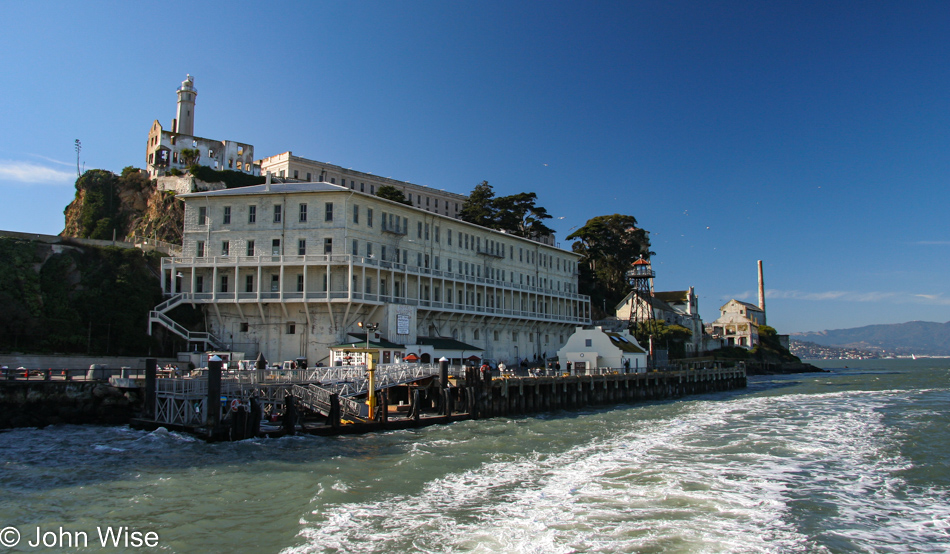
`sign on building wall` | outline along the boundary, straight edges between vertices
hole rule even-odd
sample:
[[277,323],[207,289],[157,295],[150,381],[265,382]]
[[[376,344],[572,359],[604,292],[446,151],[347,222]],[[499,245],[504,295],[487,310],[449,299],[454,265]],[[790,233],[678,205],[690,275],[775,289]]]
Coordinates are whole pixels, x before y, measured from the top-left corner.
[[397,330],[397,335],[408,335],[410,332],[410,315],[396,314]]

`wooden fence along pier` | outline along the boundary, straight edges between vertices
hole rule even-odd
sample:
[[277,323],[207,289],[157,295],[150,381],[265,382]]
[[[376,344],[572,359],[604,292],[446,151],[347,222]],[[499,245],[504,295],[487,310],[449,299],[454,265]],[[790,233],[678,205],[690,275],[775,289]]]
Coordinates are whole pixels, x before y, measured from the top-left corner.
[[[209,368],[187,378],[158,378],[154,360],[147,360],[143,417],[131,420],[132,427],[147,429],[162,427],[189,432],[209,440],[236,440],[257,436],[277,436],[296,433],[333,435],[408,428],[471,419],[521,415],[603,405],[672,399],[687,395],[745,388],[747,375],[744,367],[725,368],[721,367],[628,373],[623,370],[605,370],[598,374],[497,377],[473,367],[449,368],[447,364],[389,364],[375,367],[372,381],[365,366],[326,367],[291,370],[222,371],[221,362],[209,362]],[[374,410],[368,401],[370,381],[374,383]]]

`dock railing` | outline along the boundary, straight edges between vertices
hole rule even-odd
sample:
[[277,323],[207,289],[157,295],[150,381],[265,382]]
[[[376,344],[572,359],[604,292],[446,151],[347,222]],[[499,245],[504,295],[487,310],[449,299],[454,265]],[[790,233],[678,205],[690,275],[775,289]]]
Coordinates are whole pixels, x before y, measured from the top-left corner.
[[[331,405],[330,396],[337,393],[313,384],[304,387],[299,385],[294,385],[293,394],[305,407],[329,416]],[[365,420],[369,419],[368,407],[365,403],[341,396],[339,400],[342,419]]]

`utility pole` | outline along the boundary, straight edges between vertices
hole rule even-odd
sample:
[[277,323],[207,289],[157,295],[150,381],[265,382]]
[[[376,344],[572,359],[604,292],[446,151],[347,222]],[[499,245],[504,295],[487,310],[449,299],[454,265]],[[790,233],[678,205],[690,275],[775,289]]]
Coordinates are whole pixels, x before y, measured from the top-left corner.
[[77,156],[77,178],[81,177],[80,166],[80,154],[82,146],[81,147],[81,142],[79,139],[75,139],[74,143],[75,145],[75,149]]

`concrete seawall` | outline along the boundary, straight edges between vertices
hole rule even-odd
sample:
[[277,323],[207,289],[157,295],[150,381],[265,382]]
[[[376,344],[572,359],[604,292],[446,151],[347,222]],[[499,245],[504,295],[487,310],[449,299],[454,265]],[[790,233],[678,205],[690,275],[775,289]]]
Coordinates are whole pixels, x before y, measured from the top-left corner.
[[[147,357],[132,357],[69,355],[0,354],[0,366],[6,366],[11,369],[22,367],[29,369],[53,369],[58,370],[67,369],[74,370],[87,369],[93,364],[103,364],[118,374],[121,367],[128,367],[134,370],[145,370]],[[160,366],[167,364],[181,364],[176,358],[158,358],[157,362]]]
[[113,387],[104,382],[6,381],[0,383],[0,429],[19,427],[41,427],[58,424],[127,424],[135,413],[141,410],[143,397],[139,389],[124,390]]

